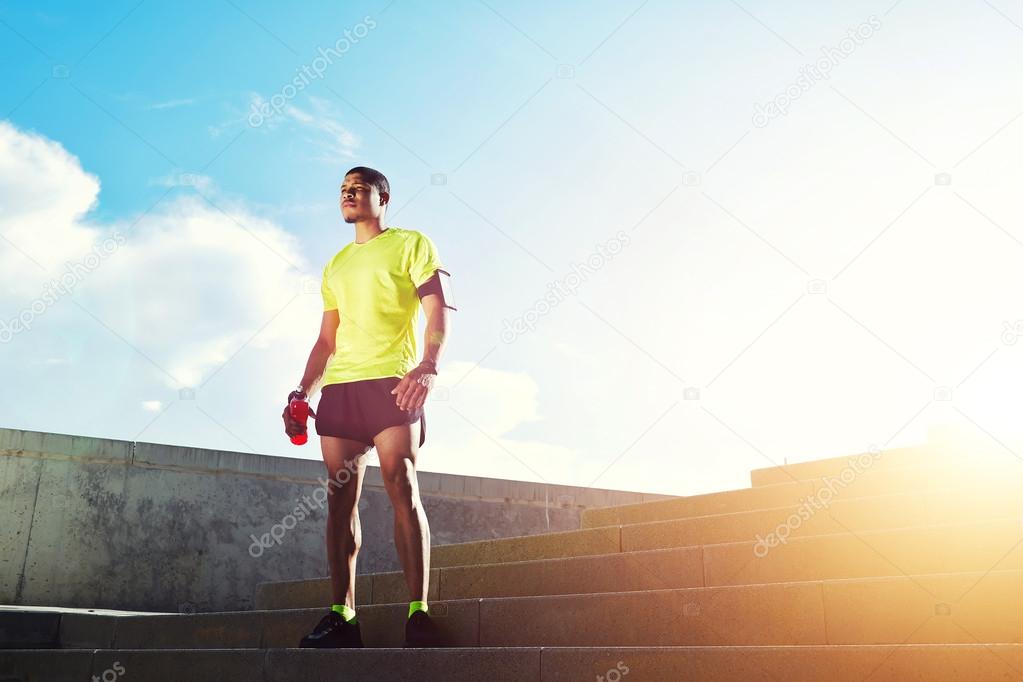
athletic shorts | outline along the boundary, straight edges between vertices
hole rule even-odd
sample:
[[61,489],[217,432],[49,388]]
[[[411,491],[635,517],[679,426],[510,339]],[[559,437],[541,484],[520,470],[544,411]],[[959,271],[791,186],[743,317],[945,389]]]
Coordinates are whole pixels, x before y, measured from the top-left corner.
[[390,392],[402,381],[399,377],[382,378],[330,384],[323,387],[318,405],[315,409],[315,430],[318,435],[348,438],[373,446],[373,437],[390,426],[420,422],[420,432],[419,447],[425,442],[425,406],[416,409],[402,410],[396,405],[397,395]]

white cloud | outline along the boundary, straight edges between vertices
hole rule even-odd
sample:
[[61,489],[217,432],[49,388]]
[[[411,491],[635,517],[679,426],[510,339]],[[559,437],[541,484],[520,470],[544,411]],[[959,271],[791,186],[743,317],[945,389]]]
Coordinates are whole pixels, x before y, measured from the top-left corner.
[[[40,297],[44,285],[66,261],[78,261],[114,233],[128,237],[75,285],[72,296],[105,325],[164,370],[159,376],[169,389],[200,384],[243,347],[264,348],[271,344],[286,344],[281,354],[294,357],[307,344],[281,325],[270,323],[286,307],[303,311],[303,317],[318,321],[319,296],[300,293],[302,280],[316,269],[308,266],[293,235],[238,202],[214,196],[215,207],[193,194],[168,198],[134,224],[134,217],[109,224],[88,223],[84,215],[98,203],[99,180],[83,171],[78,160],[57,143],[0,122],[0,229],[17,249],[0,248],[0,265],[8,283],[0,297],[4,320],[11,320],[26,308],[26,297]],[[112,336],[99,325],[74,329],[78,339],[94,330],[99,344],[110,344]],[[59,298],[44,315],[79,314]],[[52,325],[20,332],[31,335],[61,332]]]
[[100,183],[97,176],[84,172],[77,158],[67,152],[62,146],[35,133],[18,131],[7,121],[0,121],[0,233],[4,236],[7,248],[0,249],[0,270],[5,274],[5,289],[11,294],[22,297],[37,293],[32,283],[45,272],[54,270],[66,260],[76,260],[86,253],[95,240],[96,231],[83,222],[83,218],[96,204]]
[[173,108],[176,108],[181,106],[192,105],[196,100],[192,98],[184,98],[182,99],[174,99],[153,104],[148,107],[149,109],[158,110]]
[[232,118],[208,127],[211,137],[218,137],[228,130],[246,128],[267,133],[283,128],[296,132],[306,133],[304,139],[316,152],[310,159],[334,164],[339,158],[354,158],[362,140],[341,122],[342,114],[329,100],[311,95],[307,97],[309,108],[297,106],[293,100],[285,100],[274,105],[259,93],[250,92],[247,109],[243,112],[236,112]]
[[62,365],[67,365],[72,363],[68,358],[56,357],[51,357],[40,360],[35,360],[31,361],[31,365],[43,365],[47,366]]
[[[299,377],[319,325],[320,311],[319,289],[301,294],[303,278],[319,279],[319,267],[306,264],[295,238],[251,206],[217,195],[213,181],[204,179],[216,208],[194,193],[172,195],[138,220],[133,216],[111,223],[86,222],[87,211],[98,204],[99,181],[59,144],[6,125],[0,127],[1,181],[6,231],[18,226],[6,216],[13,215],[36,232],[17,231],[25,246],[58,265],[62,258],[76,260],[116,231],[127,238],[75,287],[72,297],[103,323],[95,324],[63,298],[54,304],[45,321],[15,339],[3,357],[5,370],[31,359],[37,350],[73,336],[72,352],[87,348],[89,363],[74,363],[67,377],[70,404],[85,404],[95,399],[97,386],[86,378],[90,366],[110,367],[120,373],[112,400],[131,400],[144,417],[121,436],[197,445],[199,429],[211,430],[229,447],[240,447],[235,434],[245,434],[244,442],[278,444],[284,455],[318,458],[319,452],[291,450],[279,428],[279,402]],[[535,481],[578,481],[598,475],[572,448],[511,435],[541,418],[537,383],[526,373],[502,371],[465,362],[447,362],[442,365],[441,388],[429,402],[427,433],[431,447],[423,451],[425,470]],[[25,272],[24,290],[38,297],[42,281],[52,276],[12,249],[0,249],[1,265]],[[3,319],[14,317],[9,306],[25,306],[7,287],[0,295]],[[183,387],[195,387],[197,398],[176,403]],[[156,184],[180,186],[179,175],[156,179]],[[66,361],[47,350],[46,361]],[[140,353],[160,367],[159,371],[142,361]],[[146,371],[132,374],[126,369],[141,366]],[[117,336],[139,352],[132,354]]]
[[[426,404],[427,444],[422,452],[425,466],[432,471],[517,480],[585,485],[599,474],[600,463],[588,461],[575,449],[534,439],[508,436],[512,431],[526,424],[542,420],[538,401],[540,389],[535,380],[527,374],[483,367],[471,362],[456,361],[442,364],[434,391]],[[433,459],[434,452],[444,458],[438,462]]]
[[213,179],[206,175],[190,173],[172,173],[158,178],[151,179],[149,184],[158,186],[169,187],[192,187],[205,194],[206,193],[216,191],[217,188]]
[[539,420],[537,396],[539,388],[533,378],[521,372],[511,372],[493,369],[462,361],[455,361],[444,365],[444,372],[438,375],[436,401],[446,403],[458,411],[472,424],[491,435],[502,436],[522,423]]
[[[301,279],[309,270],[293,236],[271,222],[253,214],[244,206],[215,197],[219,209],[194,196],[181,196],[137,225],[125,245],[86,284],[96,287],[96,314],[118,329],[134,329],[134,340],[184,386],[194,386],[225,362],[285,306],[294,302],[318,305],[319,301],[300,293]],[[253,342],[264,346],[280,334],[280,328],[270,327]],[[128,286],[133,291],[130,302],[117,294]]]
[[313,110],[308,112],[293,105],[286,106],[285,112],[294,120],[309,130],[320,134],[319,140],[309,140],[313,144],[322,147],[325,139],[327,153],[317,155],[314,159],[330,162],[336,161],[338,157],[355,158],[355,151],[360,145],[360,139],[340,122],[340,115],[329,101],[312,95],[308,98]]

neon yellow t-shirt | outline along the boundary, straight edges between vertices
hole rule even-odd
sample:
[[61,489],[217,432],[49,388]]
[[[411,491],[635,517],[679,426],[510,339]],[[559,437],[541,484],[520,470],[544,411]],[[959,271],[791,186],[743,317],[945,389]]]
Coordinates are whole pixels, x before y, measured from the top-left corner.
[[340,320],[335,339],[335,353],[328,359],[320,386],[370,379],[403,376],[419,364],[415,324],[421,306],[416,289],[430,279],[436,269],[444,269],[433,242],[419,231],[389,227],[362,245],[353,241],[336,254],[324,267],[321,289],[324,310],[338,309]]

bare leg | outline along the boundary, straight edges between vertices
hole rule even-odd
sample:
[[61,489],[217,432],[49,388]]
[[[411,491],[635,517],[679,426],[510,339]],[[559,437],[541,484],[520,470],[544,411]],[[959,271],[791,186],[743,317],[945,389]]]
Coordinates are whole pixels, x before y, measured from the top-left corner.
[[331,576],[332,604],[345,604],[355,609],[355,584],[357,555],[361,544],[361,526],[358,513],[358,504],[361,493],[367,458],[363,456],[371,447],[358,441],[337,437],[321,436],[321,447],[328,474],[328,514],[326,528],[327,557]]
[[415,465],[418,452],[420,425],[418,421],[412,424],[389,427],[377,435],[374,440],[380,464],[381,474],[394,511],[394,537],[396,549],[403,568],[410,595],[410,601],[427,601],[429,582],[430,532],[427,517],[420,498]]

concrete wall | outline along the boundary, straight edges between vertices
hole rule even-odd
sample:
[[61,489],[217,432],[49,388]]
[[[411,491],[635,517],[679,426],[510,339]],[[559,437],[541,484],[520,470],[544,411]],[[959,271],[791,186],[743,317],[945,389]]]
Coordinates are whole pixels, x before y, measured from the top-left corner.
[[[329,575],[325,555],[325,466],[318,461],[0,428],[0,604],[171,611],[239,610],[251,607],[257,582],[304,579]],[[579,510],[667,497],[659,495],[420,472],[419,482],[434,545],[579,528]],[[357,569],[360,574],[401,569],[393,544],[393,513],[377,467],[368,467],[359,508],[364,538]],[[269,544],[254,544],[254,537],[267,539]]]

